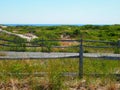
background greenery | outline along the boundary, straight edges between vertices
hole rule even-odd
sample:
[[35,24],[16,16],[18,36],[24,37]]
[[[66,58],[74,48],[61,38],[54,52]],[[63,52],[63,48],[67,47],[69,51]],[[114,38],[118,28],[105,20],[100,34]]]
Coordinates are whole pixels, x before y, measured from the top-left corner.
[[[8,50],[25,51],[42,51],[49,52],[53,51],[66,52],[77,52],[79,51],[77,47],[75,50],[75,48],[59,49],[51,49],[52,46],[61,46],[65,43],[57,42],[51,42],[47,41],[43,42],[40,42],[40,40],[80,40],[81,38],[81,37],[85,40],[96,40],[111,41],[115,43],[105,43],[107,44],[101,43],[83,43],[86,45],[103,46],[116,46],[116,48],[107,50],[107,51],[115,53],[120,53],[120,51],[117,46],[118,46],[118,41],[120,38],[120,25],[86,25],[82,26],[68,25],[63,25],[61,26],[9,26],[6,28],[4,29],[10,32],[21,34],[31,33],[32,34],[37,36],[38,38],[31,40],[31,44],[29,45],[39,45],[40,47],[33,48],[31,47],[24,47],[28,45],[29,44],[22,43],[28,41],[26,40],[16,36],[5,34],[7,33],[0,33],[0,38],[10,40],[15,41],[15,43],[5,42],[0,41],[0,43],[3,43],[15,46],[16,47],[2,47],[2,51],[3,49]],[[85,47],[84,52],[92,52],[97,51],[93,49],[87,48],[86,48]],[[80,44],[69,44],[68,42],[68,46],[78,46]],[[104,51],[105,53],[105,50],[101,49],[96,50],[98,51],[99,52]],[[45,47],[42,47],[43,46]]]

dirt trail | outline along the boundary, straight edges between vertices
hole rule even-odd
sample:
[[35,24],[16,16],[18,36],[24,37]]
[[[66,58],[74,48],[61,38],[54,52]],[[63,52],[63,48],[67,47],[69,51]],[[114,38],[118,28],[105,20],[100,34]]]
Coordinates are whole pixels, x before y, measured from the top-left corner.
[[39,38],[36,36],[34,36],[30,37],[22,34],[18,34],[10,32],[9,32],[5,30],[0,29],[0,32],[3,32],[7,34],[16,36],[20,37],[24,39],[27,39],[27,41],[30,41],[35,38]]

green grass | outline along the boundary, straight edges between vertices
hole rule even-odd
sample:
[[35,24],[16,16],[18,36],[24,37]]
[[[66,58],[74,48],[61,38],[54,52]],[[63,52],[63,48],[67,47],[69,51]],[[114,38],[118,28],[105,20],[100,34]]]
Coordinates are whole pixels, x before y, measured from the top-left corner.
[[[34,60],[21,60],[17,61],[12,60],[10,61],[6,60],[0,61],[0,82],[2,82],[7,83],[12,81],[10,81],[11,79],[15,82],[13,83],[18,83],[22,84],[27,83],[28,86],[34,90],[43,90],[39,88],[42,88],[49,87],[49,90],[68,90],[70,83],[71,83],[75,84],[74,80],[75,81],[79,83],[80,82],[83,80],[86,80],[86,85],[89,85],[93,84],[94,86],[95,82],[101,82],[98,84],[102,84],[101,83],[105,85],[110,83],[111,82],[117,82],[117,81],[116,77],[112,76],[109,75],[115,73],[116,73],[120,74],[120,63],[119,59],[118,61],[109,60],[111,61],[106,60],[102,60],[89,58],[85,58],[84,61],[84,74],[85,74],[82,80],[78,78],[77,76],[75,77],[67,77],[61,76],[61,73],[70,72],[79,72],[78,68],[79,66],[79,59],[74,59],[74,58],[72,59],[52,59]],[[32,74],[38,72],[45,72],[48,74],[43,77],[37,77]],[[7,74],[9,73],[33,73],[30,75],[25,75],[19,74],[13,75],[15,74]],[[103,76],[97,77],[89,75],[94,73],[97,74],[103,74]],[[67,82],[68,85],[64,84]],[[23,83],[22,81],[23,79]]]

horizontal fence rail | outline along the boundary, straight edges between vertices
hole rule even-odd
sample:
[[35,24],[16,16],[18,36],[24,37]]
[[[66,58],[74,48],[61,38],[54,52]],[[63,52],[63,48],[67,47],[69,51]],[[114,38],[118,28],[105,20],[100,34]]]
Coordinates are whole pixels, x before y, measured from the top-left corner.
[[[49,59],[64,58],[79,58],[79,53],[66,53],[62,52],[60,53],[56,52],[52,53],[54,52],[49,53],[41,52],[15,52],[11,51],[13,52],[7,51],[2,52],[4,51],[0,52],[1,53],[5,54],[3,55],[5,56],[0,56],[0,60],[6,60],[4,59],[10,60],[14,60],[29,59]],[[112,54],[108,53],[110,54],[105,53],[99,54],[101,53],[83,53],[84,58],[102,58],[100,60],[104,59],[103,58],[111,60],[120,60],[120,54]]]
[[[31,75],[39,77],[43,77],[49,74],[48,72],[36,72],[34,73],[0,73],[0,76],[7,75],[11,76],[10,75],[14,76],[19,75],[30,76]],[[79,74],[75,72],[64,72],[62,73],[61,71],[61,76],[70,76],[74,77],[79,76]],[[94,77],[92,76],[96,77],[105,76],[107,74],[99,74],[95,73],[97,74],[93,73],[94,74],[83,74],[87,76],[91,76]],[[109,76],[116,76],[118,79],[119,81],[120,77],[120,74],[109,74]]]
[[[82,40],[46,40],[42,39],[44,40],[38,40],[38,42],[46,41],[53,42],[76,42],[74,41],[79,42]],[[83,40],[83,42],[93,42],[106,43],[114,43],[116,42],[109,41],[97,40]],[[6,41],[15,43],[16,41],[15,40],[11,40],[3,39],[0,38],[1,41]],[[29,43],[31,42],[27,42],[23,41],[23,43]]]
[[105,43],[116,43],[114,42],[107,41],[97,40],[82,40],[85,42],[94,42]]
[[[76,42],[74,41],[78,42],[81,42],[81,40],[46,40],[42,39],[44,40],[38,40],[38,42],[48,41],[51,42]],[[83,40],[83,42],[93,42],[106,43],[114,43],[116,42],[109,41],[97,40]],[[0,38],[1,41],[13,42],[13,43],[17,42],[15,40],[11,40],[3,39]],[[26,41],[22,42],[23,43],[31,43],[29,42],[24,42]]]
[[92,46],[88,45],[90,46],[84,45],[83,46],[83,47],[96,48],[116,48],[116,46]]
[[[6,44],[0,44],[0,46],[4,46],[13,47],[17,47],[18,46],[17,45],[21,44],[28,44],[24,46],[27,47],[39,47],[42,46],[37,43],[39,42],[45,46],[42,47],[46,46],[44,44],[44,42],[79,42],[80,44],[81,40],[39,40],[36,42],[23,42],[25,41],[19,42],[14,40],[10,40],[2,39],[0,37],[0,41],[9,42],[9,43],[18,44],[15,46],[14,45]],[[93,48],[91,47],[95,48],[93,47],[98,48],[108,48],[106,47],[111,48],[120,47],[120,41],[114,42],[107,41],[97,40],[83,40],[83,42],[94,42],[95,43],[96,42],[101,43],[112,44],[114,45],[106,46],[95,46],[85,45],[83,44],[84,47],[90,47]],[[54,46],[52,47],[56,47],[60,48],[60,46]],[[62,45],[61,48],[63,48]],[[23,47],[21,46],[20,46],[19,47]],[[73,45],[72,47],[74,47]],[[77,47],[76,45],[75,47]],[[35,45],[34,46],[34,44],[35,44]],[[66,45],[66,47],[67,47],[67,46]]]

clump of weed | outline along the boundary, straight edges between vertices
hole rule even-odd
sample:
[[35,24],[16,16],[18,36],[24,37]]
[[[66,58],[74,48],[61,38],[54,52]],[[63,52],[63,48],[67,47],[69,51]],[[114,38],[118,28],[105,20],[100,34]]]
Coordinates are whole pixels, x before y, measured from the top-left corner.
[[48,74],[49,83],[51,88],[51,90],[61,90],[63,81],[62,78],[62,71],[61,67],[58,67],[60,63],[57,61],[53,62],[50,62],[50,66]]

